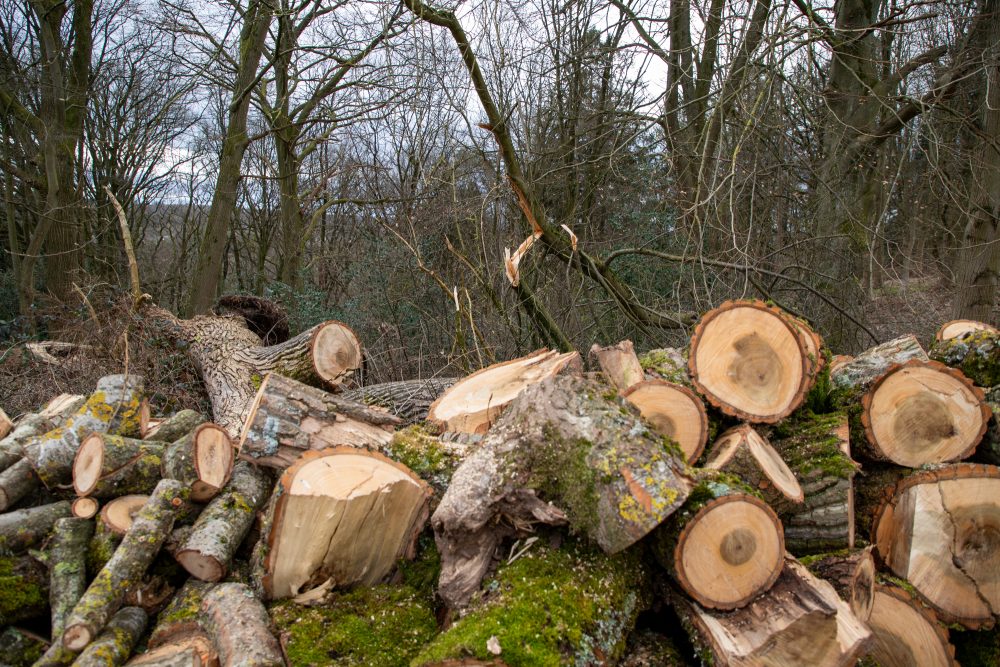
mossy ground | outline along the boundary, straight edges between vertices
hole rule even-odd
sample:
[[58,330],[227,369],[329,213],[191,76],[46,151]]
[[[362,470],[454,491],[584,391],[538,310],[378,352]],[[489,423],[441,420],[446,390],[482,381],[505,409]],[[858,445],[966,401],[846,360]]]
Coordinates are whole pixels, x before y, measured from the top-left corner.
[[613,556],[600,554],[572,540],[557,549],[538,544],[513,563],[501,565],[495,577],[486,583],[481,596],[472,602],[470,611],[428,645],[411,663],[413,667],[448,658],[472,657],[485,660],[494,658],[486,646],[489,639],[495,637],[501,649],[500,658],[508,664],[522,667],[613,664],[624,652],[624,639],[642,608],[646,606],[649,586],[645,585],[646,572],[634,548]]
[[48,604],[48,591],[44,583],[47,579],[44,567],[31,561],[29,557],[0,557],[0,625],[6,625],[25,618],[30,618],[44,612]]

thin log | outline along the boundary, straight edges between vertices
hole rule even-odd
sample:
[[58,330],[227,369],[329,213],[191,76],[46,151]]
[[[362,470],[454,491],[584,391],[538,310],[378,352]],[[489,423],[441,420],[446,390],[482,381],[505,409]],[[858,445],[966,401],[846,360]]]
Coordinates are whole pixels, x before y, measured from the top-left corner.
[[55,522],[49,555],[50,569],[49,604],[51,615],[52,641],[59,641],[65,626],[65,621],[87,587],[86,564],[86,555],[88,546],[94,531],[94,522],[73,517],[59,519]]
[[285,663],[279,646],[269,627],[270,623],[266,610],[249,588],[242,584],[226,583],[217,585],[204,595],[200,615],[202,624],[218,652],[221,667],[284,667]]
[[74,517],[85,519],[94,518],[100,509],[100,504],[98,500],[88,497],[79,497],[72,501],[72,506],[71,510]]
[[125,664],[145,630],[148,619],[146,612],[138,607],[124,607],[114,614],[105,628],[74,662],[72,667],[117,667]]
[[5,470],[22,459],[24,455],[23,444],[31,438],[45,433],[61,425],[70,416],[79,410],[85,401],[85,397],[77,395],[62,394],[51,401],[41,412],[28,414],[20,418],[11,432],[0,441],[0,470]]
[[153,439],[163,442],[174,442],[182,438],[200,425],[208,421],[201,413],[190,409],[184,409],[162,420],[154,426],[149,424],[147,416],[140,428],[142,439]]
[[0,473],[0,511],[6,511],[27,496],[39,486],[39,480],[33,469],[29,460],[22,458]]
[[204,632],[199,620],[200,616],[199,611],[205,594],[212,588],[213,584],[192,578],[187,580],[157,617],[157,621],[147,641],[148,648],[153,649],[180,640],[187,636]]
[[731,428],[720,435],[706,456],[704,467],[732,474],[741,479],[760,494],[765,501],[772,505],[780,499],[786,503],[801,504],[804,499],[804,493],[794,473],[790,470],[776,450],[750,425],[745,424]]
[[15,552],[22,552],[43,542],[48,536],[57,520],[71,515],[71,504],[67,501],[59,501],[51,504],[0,514],[0,551]]
[[427,378],[421,379],[382,383],[346,391],[342,394],[345,399],[372,406],[377,406],[385,409],[391,414],[401,419],[404,426],[424,421],[430,407],[444,391],[457,382],[460,378]]

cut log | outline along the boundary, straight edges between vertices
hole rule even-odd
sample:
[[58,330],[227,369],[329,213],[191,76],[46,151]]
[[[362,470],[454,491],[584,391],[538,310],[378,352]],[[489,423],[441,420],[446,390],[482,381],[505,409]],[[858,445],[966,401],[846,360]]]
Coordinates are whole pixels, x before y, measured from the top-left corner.
[[191,488],[191,500],[198,502],[206,502],[212,499],[227,483],[233,468],[234,454],[232,442],[223,428],[211,423],[203,423],[190,429],[176,441],[166,447],[162,464],[162,477],[179,480]]
[[88,497],[78,498],[72,501],[71,512],[74,517],[85,519],[93,518],[100,509],[100,504],[96,499]]
[[446,391],[433,403],[428,412],[427,421],[438,425],[442,431],[469,433],[485,433],[507,405],[528,387],[550,377],[556,376],[564,371],[577,372],[583,370],[579,353],[573,352],[561,354],[553,350],[542,349],[520,358],[495,364],[480,370],[461,380]]
[[139,607],[124,607],[114,614],[105,628],[74,662],[72,667],[117,667],[125,664],[145,630],[148,619],[146,612]]
[[872,611],[876,578],[876,569],[871,547],[859,550],[820,555],[802,561],[813,574],[830,583],[841,598],[847,602],[855,616],[863,623],[867,623]]
[[890,503],[883,508],[875,523],[875,547],[881,559],[896,575],[905,579],[936,612],[943,622],[960,624],[971,629],[991,626],[1000,610],[1000,515],[1000,467],[973,464],[957,464],[913,473],[901,480]]
[[870,656],[880,667],[912,667],[916,665],[931,667],[956,667],[954,647],[950,644],[948,630],[940,623],[933,612],[907,591],[907,587],[881,578],[875,586],[872,611],[867,623],[875,637]]
[[704,664],[726,667],[757,665],[799,665],[813,667],[847,667],[855,664],[866,651],[872,640],[871,633],[838,596],[830,584],[815,577],[804,567],[793,559],[788,559],[782,568],[781,575],[770,590],[741,609],[728,612],[719,612],[705,609],[676,591],[671,599]]
[[960,460],[971,456],[986,430],[992,414],[983,393],[958,371],[937,362],[911,361],[891,368],[870,386],[862,401],[861,423],[864,428],[866,440],[855,443],[855,452],[868,458],[910,467]]
[[801,486],[793,473],[774,449],[752,426],[744,424],[730,429],[723,433],[713,445],[705,460],[704,467],[733,474],[748,484],[759,493],[768,504],[772,504],[780,497],[791,503],[802,503],[804,496]]
[[77,451],[73,463],[72,474],[73,486],[77,495],[106,499],[133,494],[149,494],[161,478],[161,467],[166,443],[135,439],[99,433],[94,433],[84,438]]
[[708,438],[709,423],[704,404],[694,392],[684,386],[657,379],[640,381],[632,385],[622,394],[660,434],[676,442],[684,453],[687,461],[692,464],[700,458]]
[[73,461],[77,450],[84,438],[91,433],[110,433],[128,436],[138,434],[140,405],[143,381],[139,376],[114,375],[104,377],[99,380],[95,391],[83,406],[60,427],[43,435],[33,438],[24,444],[25,455],[39,479],[50,489],[71,482]]
[[793,327],[797,329],[804,344],[804,347],[809,364],[807,375],[811,387],[823,369],[825,361],[822,351],[823,342],[821,337],[806,320],[792,315],[786,311],[781,312]]
[[110,532],[123,536],[132,525],[133,519],[149,500],[149,495],[135,494],[120,497],[106,503],[100,512],[100,522],[107,526]]
[[[4,438],[0,442],[0,470],[5,470],[22,459],[24,455],[23,444],[31,438],[45,433],[62,425],[65,420],[78,411],[85,401],[83,396],[67,394],[62,394],[51,401],[41,412],[25,415],[18,420],[13,430]],[[0,511],[6,508],[0,506]]]
[[768,590],[782,572],[785,551],[781,524],[775,513],[742,482],[731,475],[705,470],[687,501],[672,519],[659,527],[652,535],[651,546],[656,557],[685,593],[709,609],[729,610],[741,607]]
[[871,348],[855,356],[851,361],[837,365],[831,369],[830,378],[835,387],[854,390],[859,393],[865,391],[869,385],[881,376],[892,366],[905,363],[912,360],[929,361],[927,354],[914,336],[906,335]]
[[595,365],[599,367],[609,381],[619,392],[623,393],[635,384],[645,380],[644,371],[635,352],[632,341],[624,340],[615,345],[602,347],[594,343],[589,353],[592,367]]
[[802,334],[780,310],[758,301],[729,301],[703,315],[691,340],[689,359],[689,372],[693,383],[705,398],[724,413],[754,423],[775,423],[792,413],[803,401],[812,381],[809,373],[812,368]]
[[308,386],[276,374],[269,374],[263,381],[251,408],[239,442],[240,456],[257,464],[283,469],[296,460],[303,451],[316,450],[342,445],[378,448],[390,442],[394,427],[401,424],[400,420],[384,412]]
[[140,432],[143,439],[153,439],[163,442],[174,442],[182,438],[200,425],[208,421],[202,414],[194,410],[184,409],[167,418],[160,420],[155,424],[151,424],[147,415],[142,415],[145,419],[140,425]]
[[948,321],[938,329],[935,335],[935,342],[946,341],[973,333],[983,332],[990,333],[998,333],[997,329],[989,324],[973,320],[963,319]]
[[128,667],[218,667],[219,663],[218,655],[207,634],[201,632],[184,636],[137,655],[127,663]]
[[26,555],[0,555],[0,626],[13,624],[24,620],[47,616],[49,578],[47,568],[33,557]]
[[62,644],[67,650],[79,652],[93,640],[120,606],[128,585],[139,581],[170,532],[177,507],[183,504],[189,492],[181,483],[174,480],[161,480],[147,502],[135,517],[131,526],[111,558],[96,576],[66,621],[66,628],[62,637]]
[[978,386],[986,388],[1000,385],[1000,332],[994,330],[990,331],[978,331],[936,342],[929,351],[930,358],[957,369]]
[[797,555],[823,553],[835,550],[853,548],[855,540],[855,513],[854,478],[860,468],[850,457],[850,435],[847,416],[843,413],[816,415],[807,410],[802,410],[772,430],[770,441],[774,449],[792,470],[804,493],[804,503],[791,503],[776,497],[768,499],[783,522],[787,550]]
[[284,667],[285,663],[278,644],[270,629],[268,615],[262,604],[245,585],[234,583],[217,584],[204,595],[200,613],[201,621],[218,653],[221,667]]
[[640,363],[647,376],[653,379],[660,379],[688,387],[692,386],[688,370],[689,365],[687,351],[683,349],[671,348],[652,349],[640,357]]
[[593,666],[617,664],[626,647],[626,640],[639,614],[650,602],[652,587],[649,573],[635,549],[609,556],[574,541],[565,542],[559,549],[543,546],[545,539],[535,542],[520,558],[503,560],[488,587],[489,593],[474,600],[467,613],[431,641],[410,664],[415,665],[444,665],[446,660],[469,658],[484,660],[500,659],[508,665],[570,665]]
[[533,523],[557,524],[567,522],[577,531],[588,536],[608,553],[620,552],[649,533],[684,502],[693,484],[680,449],[649,429],[632,406],[600,382],[572,376],[557,376],[528,387],[516,398],[479,445],[459,467],[431,520],[443,564],[438,594],[453,608],[462,608],[479,585],[505,531],[504,525],[527,529]]
[[[201,513],[182,547],[175,555],[176,560],[193,576],[204,581],[217,582],[227,574],[232,558],[249,531],[257,511],[267,501],[271,479],[262,471],[246,461],[239,463],[233,470],[231,478],[223,491],[211,501]],[[317,526],[310,526],[314,531]]]
[[39,480],[32,467],[29,460],[22,458],[0,473],[0,511],[6,511],[28,495],[39,486]]
[[382,383],[345,391],[342,396],[349,400],[386,409],[389,413],[401,419],[404,425],[408,425],[424,421],[431,405],[446,390],[457,382],[460,378],[427,378],[423,379]]
[[71,504],[67,501],[59,501],[51,504],[0,514],[0,552],[22,552],[43,542],[48,536],[57,520],[71,515]]
[[305,454],[283,474],[275,488],[254,557],[256,582],[266,599],[279,599],[298,595],[331,580],[334,586],[371,585],[389,574],[399,558],[411,556],[414,543],[426,522],[430,487],[404,466],[376,452],[346,447],[340,447]]
[[92,521],[72,517],[60,519],[55,523],[49,556],[50,566],[49,604],[51,612],[52,641],[58,641],[62,634],[66,619],[79,600],[87,586],[86,565],[86,555],[88,546],[94,531],[94,525]]
[[153,649],[160,646],[175,642],[187,636],[203,633],[199,612],[204,596],[211,588],[213,584],[193,579],[188,579],[158,616],[157,621],[147,641],[148,648]]

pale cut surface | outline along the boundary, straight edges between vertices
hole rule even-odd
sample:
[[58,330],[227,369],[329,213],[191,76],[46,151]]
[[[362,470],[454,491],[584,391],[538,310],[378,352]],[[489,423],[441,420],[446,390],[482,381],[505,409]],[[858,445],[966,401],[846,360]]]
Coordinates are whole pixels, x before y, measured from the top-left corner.
[[783,317],[765,308],[739,304],[734,306],[723,306],[706,316],[692,341],[692,350],[689,360],[692,380],[712,403],[728,414],[754,422],[773,422],[787,416],[802,402],[805,392],[807,362],[802,340]]
[[885,458],[900,465],[912,467],[958,460],[970,456],[988,426],[989,414],[981,393],[977,393],[969,381],[955,371],[935,362],[909,362],[892,369],[874,385],[864,399],[864,421],[869,443]]
[[144,653],[136,655],[125,664],[130,667],[142,665],[148,667],[217,667],[219,663],[217,653],[208,637],[202,632],[195,631],[190,634],[173,639]]
[[100,478],[104,459],[104,441],[100,434],[95,433],[88,436],[79,447],[73,465],[73,484],[77,494],[86,495],[92,491]]
[[[228,480],[234,461],[234,451],[229,435],[220,427],[211,423],[201,425],[196,432],[194,464],[200,480],[192,486],[192,495],[194,500],[201,500],[205,492],[213,493],[223,487]],[[201,487],[210,487],[207,490]]]
[[[743,447],[754,460],[760,472],[771,482],[777,491],[792,502],[801,503],[804,499],[804,492],[796,477],[781,457],[767,441],[749,425],[741,425],[728,430],[719,437],[709,454],[703,467],[725,471]],[[745,471],[734,471],[736,475],[745,476]]]
[[688,463],[694,463],[700,456],[707,440],[708,428],[707,414],[703,402],[690,390],[685,387],[662,380],[653,379],[635,383],[622,394],[627,400],[638,408],[643,418],[650,422],[657,432],[676,442],[684,453]]
[[132,524],[133,517],[145,504],[150,496],[144,495],[126,495],[107,502],[101,511],[102,519],[111,530],[118,534],[125,534]]
[[780,524],[773,512],[762,502],[749,496],[735,495],[710,502],[694,517],[679,539],[675,559],[678,578],[684,590],[705,606],[721,609],[731,609],[742,605],[757,591],[765,590],[781,571],[784,558],[784,548]]
[[527,356],[493,365],[476,372],[453,385],[432,404],[428,412],[427,420],[440,424],[446,432],[485,433],[503,409],[527,387],[559,373],[571,364],[581,364],[578,352],[560,353],[553,350],[539,350]]
[[936,333],[935,338],[938,342],[953,339],[971,332],[984,331],[995,333],[999,331],[993,326],[979,321],[963,319],[949,321],[942,325]]
[[426,516],[429,487],[405,468],[386,459],[352,449],[319,456],[288,472],[294,476],[286,486],[271,529],[272,539],[265,582],[272,600],[295,596],[331,579],[334,586],[372,585],[388,574],[409,545]]
[[4,410],[0,407],[0,440],[9,434],[13,427],[13,423]]
[[335,321],[324,323],[315,333],[312,343],[312,351],[316,372],[324,380],[331,384],[337,384],[341,382],[355,370],[361,367],[363,359],[361,345],[353,331],[347,326]]
[[902,591],[876,584],[871,612],[867,624],[875,637],[871,655],[880,667],[948,667],[956,664],[948,652],[947,636],[937,625],[934,619],[920,612]]
[[99,501],[89,497],[84,497],[73,500],[72,509],[73,515],[79,518],[88,519],[96,515],[100,507]]

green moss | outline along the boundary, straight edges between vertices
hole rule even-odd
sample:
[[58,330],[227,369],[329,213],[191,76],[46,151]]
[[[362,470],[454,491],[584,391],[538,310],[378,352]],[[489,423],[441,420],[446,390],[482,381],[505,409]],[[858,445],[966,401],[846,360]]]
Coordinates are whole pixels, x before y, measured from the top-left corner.
[[418,592],[407,586],[380,585],[359,588],[336,596],[328,605],[321,607],[303,607],[288,600],[271,606],[270,614],[280,633],[287,633],[286,653],[292,667],[324,666],[341,667],[353,666],[390,667],[407,665],[411,659],[437,632],[437,625],[432,609]]
[[566,510],[575,529],[589,532],[596,529],[600,522],[597,511],[598,503],[597,482],[599,473],[587,461],[593,443],[581,439],[566,441],[557,430],[546,425],[543,430],[546,445],[537,449],[532,458],[531,475],[527,485],[538,491],[543,498],[563,500],[560,505]]
[[31,561],[29,557],[0,557],[0,625],[4,625],[37,615],[44,611],[48,603],[48,591],[44,584],[47,580],[43,567]]
[[832,360],[832,353],[825,348],[822,352],[824,363],[812,387],[806,396],[803,407],[817,414],[827,413],[836,409],[831,401],[831,395],[834,389],[830,376],[830,368]]
[[441,490],[447,488],[452,475],[460,462],[460,457],[454,452],[450,450],[424,425],[413,425],[394,433],[392,440],[384,449],[385,455],[406,466],[436,489]]
[[786,463],[800,479],[809,476],[818,471],[824,476],[847,478],[853,476],[859,468],[841,449],[841,441],[836,432],[843,423],[846,413],[840,412],[818,415],[807,409],[802,409],[780,424],[773,430],[772,443]]
[[417,540],[417,556],[412,560],[401,559],[398,564],[397,571],[404,585],[408,586],[423,596],[429,604],[434,605],[436,586],[440,575],[441,565],[441,559],[435,543],[432,531],[428,528]]
[[1000,334],[984,331],[976,331],[960,337],[935,343],[929,353],[930,358],[960,370],[979,387],[991,387],[1000,384]]
[[690,386],[687,364],[683,357],[674,350],[654,349],[640,356],[639,361],[644,371],[653,374],[673,383]]
[[591,550],[576,542],[569,542],[559,549],[538,546],[512,563],[501,565],[495,578],[485,584],[483,595],[472,603],[472,610],[429,644],[410,664],[415,667],[448,658],[473,657],[486,660],[495,657],[487,650],[487,641],[495,636],[502,650],[500,657],[506,664],[526,667],[541,666],[615,664],[625,649],[624,639],[642,608],[647,604],[648,586],[644,585],[646,573],[635,548],[611,557]]
[[0,635],[0,655],[6,667],[28,667],[40,659],[45,650],[46,644],[39,638],[13,627],[7,627]]

